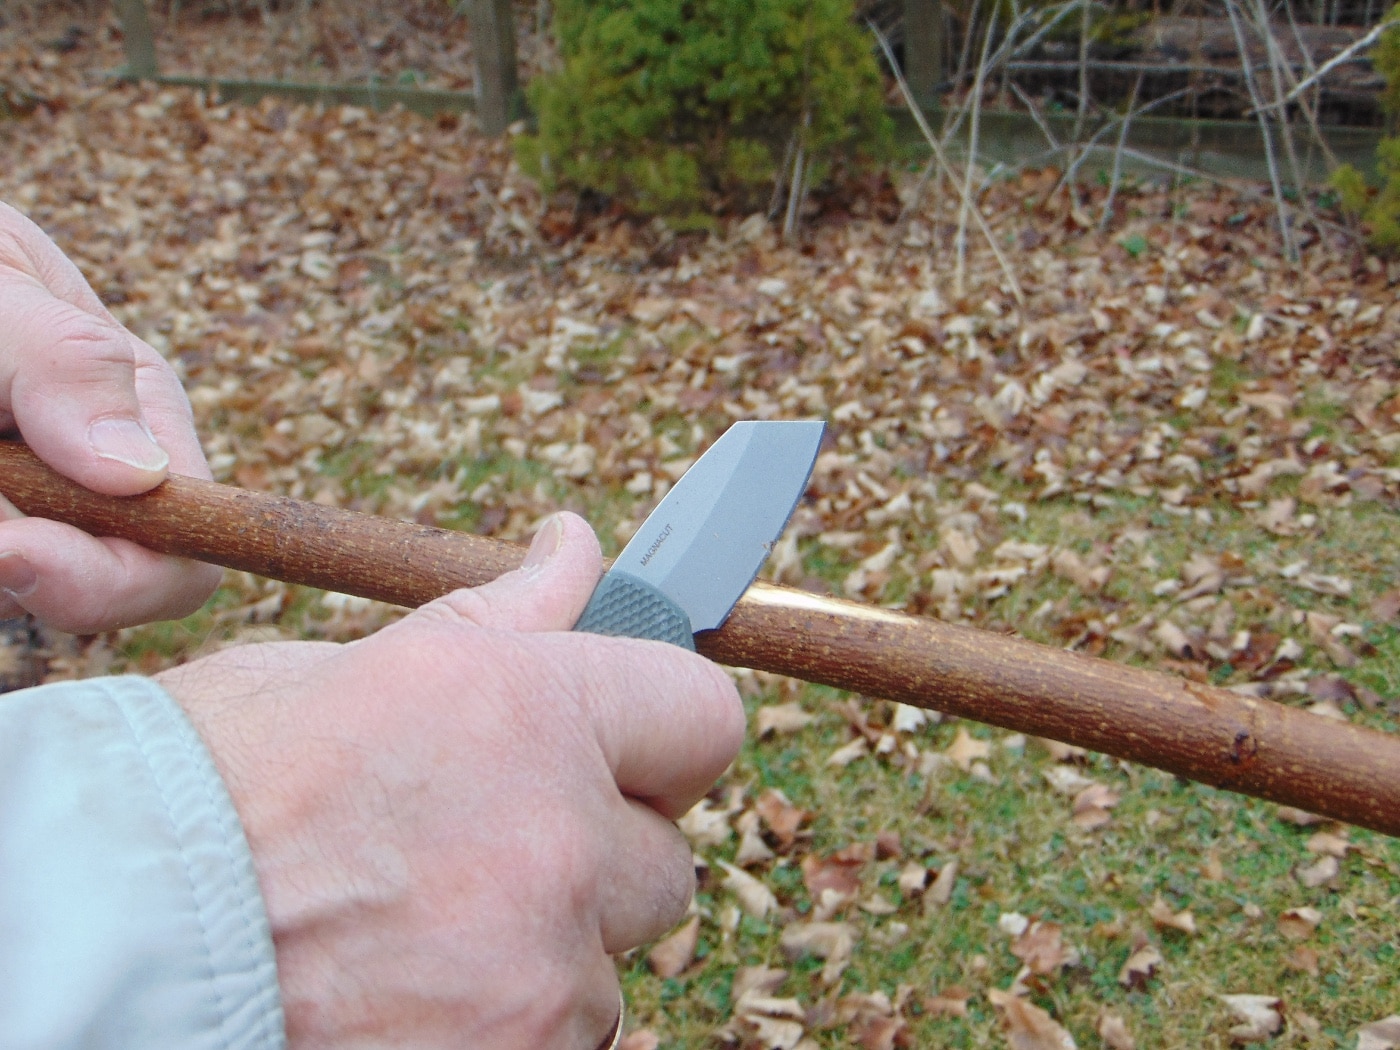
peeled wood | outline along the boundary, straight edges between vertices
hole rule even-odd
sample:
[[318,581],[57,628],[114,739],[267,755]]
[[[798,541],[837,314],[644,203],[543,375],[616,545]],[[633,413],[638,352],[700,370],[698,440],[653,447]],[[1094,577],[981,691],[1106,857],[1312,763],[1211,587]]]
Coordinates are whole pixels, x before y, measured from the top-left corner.
[[[900,701],[1100,751],[1202,782],[1400,836],[1400,738],[1239,694],[1006,636],[759,583],[742,598],[723,627],[697,636],[699,651],[716,660]],[[94,494],[52,472],[21,445],[0,442],[0,489],[24,513],[69,522],[93,534],[125,538],[154,550],[203,560],[281,580],[414,607],[457,587],[479,585],[519,565],[524,549],[512,544],[177,476],[145,495],[118,499]]]

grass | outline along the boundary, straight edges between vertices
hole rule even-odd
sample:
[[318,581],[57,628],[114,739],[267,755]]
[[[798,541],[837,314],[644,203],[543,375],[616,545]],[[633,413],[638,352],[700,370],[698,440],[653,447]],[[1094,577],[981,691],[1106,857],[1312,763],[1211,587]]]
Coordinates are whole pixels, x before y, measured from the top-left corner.
[[[707,1048],[732,1013],[731,984],[740,967],[764,965],[788,970],[778,995],[817,1005],[876,991],[902,1001],[910,1046],[1004,1047],[1002,1023],[982,992],[1011,985],[1022,968],[997,920],[1011,911],[1059,925],[1077,960],[1033,985],[1032,998],[1086,1046],[1096,1045],[1095,1025],[1106,1009],[1122,1016],[1140,1046],[1223,1048],[1231,1045],[1222,993],[1279,995],[1287,1004],[1288,1026],[1274,1046],[1348,1047],[1358,1026],[1395,1012],[1396,929],[1400,927],[1400,842],[1355,829],[1334,886],[1307,888],[1296,873],[1318,859],[1306,846],[1313,831],[1281,821],[1272,805],[1224,793],[1102,756],[1087,755],[1078,771],[1122,796],[1105,828],[1085,832],[1071,820],[1071,799],[1048,788],[1045,773],[1056,761],[1039,743],[984,726],[969,729],[992,748],[981,777],[944,762],[928,769],[906,756],[864,757],[839,770],[826,757],[852,738],[836,691],[804,684],[795,690],[749,688],[749,709],[795,697],[818,718],[797,734],[751,740],[713,797],[740,788],[744,806],[774,788],[811,815],[794,847],[755,871],[778,897],[781,915],[738,920],[718,862],[732,861],[736,842],[706,851],[697,906],[704,919],[696,960],[679,977],[656,978],[639,950],[620,963],[633,1024],[653,1029],[667,1048]],[[962,610],[975,624],[1013,624],[1027,637],[1057,645],[1094,616],[1125,626],[1149,614],[1203,630],[1223,601],[1234,607],[1231,629],[1269,631],[1304,642],[1303,664],[1317,670],[1330,666],[1297,623],[1309,611],[1325,611],[1361,625],[1364,658],[1341,674],[1387,698],[1400,694],[1400,629],[1369,617],[1369,603],[1394,584],[1394,512],[1374,502],[1318,509],[1315,526],[1289,537],[1263,533],[1248,509],[1224,502],[1167,514],[1159,501],[1117,492],[1091,506],[1067,497],[1037,503],[1017,481],[990,475],[984,482],[1025,513],[998,513],[981,557],[1004,540],[1046,545],[1104,559],[1113,572],[1101,595],[1087,595],[1050,570],[1029,573],[997,599],[968,596]],[[897,833],[902,853],[863,865],[860,902],[878,896],[894,907],[886,916],[851,907],[837,915],[857,932],[855,952],[836,985],[823,984],[821,960],[785,955],[781,931],[813,913],[800,864],[883,834]],[[534,462],[501,452],[461,465],[463,492],[489,486],[488,502],[544,485],[561,501],[572,499],[591,516],[608,546],[617,523],[636,519],[638,498],[620,489],[563,485]],[[153,667],[243,631],[234,588],[225,588],[210,606],[186,621],[123,632],[117,666]],[[1237,568],[1219,595],[1185,606],[1153,589],[1201,551],[1233,555]],[[912,861],[936,870],[955,857],[960,871],[947,904],[931,907],[899,891],[898,872]],[[351,445],[325,459],[325,471],[350,497],[371,498],[383,481],[365,451]],[[285,632],[322,637],[327,613],[315,592],[292,588],[279,622]],[[857,555],[804,540],[803,571],[839,587]],[[1355,582],[1350,598],[1305,591],[1278,571],[1296,560]],[[1147,941],[1159,948],[1164,962],[1144,987],[1125,987],[1119,975],[1135,947]],[[948,721],[901,736],[901,744],[923,757],[947,750],[960,726]],[[1157,898],[1196,917],[1195,936],[1157,927],[1147,911]],[[808,1033],[824,1048],[850,1045],[854,1036],[831,1007]],[[1321,913],[1313,936],[1295,941],[1278,921],[1287,911],[1305,906]],[[928,997],[956,986],[972,992],[964,1017],[926,1010]],[[1156,665],[1161,655],[1105,637],[1098,640],[1109,658]],[[1251,676],[1225,659],[1203,664],[1212,681],[1230,686]],[[917,574],[894,569],[882,597],[910,596],[921,586]],[[910,560],[936,547],[937,531],[911,529],[905,539]],[[1397,730],[1394,711],[1347,712],[1382,729]],[[482,505],[469,500],[449,523],[462,528],[479,524]],[[863,700],[871,724],[889,724],[891,704]],[[1331,404],[1320,403],[1307,416],[1325,423]],[[1282,478],[1265,498],[1288,492],[1295,479]]]

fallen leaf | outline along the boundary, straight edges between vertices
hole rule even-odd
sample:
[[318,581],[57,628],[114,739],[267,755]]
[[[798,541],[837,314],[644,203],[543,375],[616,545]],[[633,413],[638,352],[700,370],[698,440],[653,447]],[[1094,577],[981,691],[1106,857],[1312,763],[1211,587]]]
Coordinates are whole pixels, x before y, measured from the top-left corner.
[[784,929],[780,937],[780,945],[789,958],[796,959],[808,955],[824,960],[822,979],[825,984],[834,984],[849,963],[855,940],[854,931],[850,924],[842,922],[792,923]]
[[1001,1014],[1009,1046],[1014,1050],[1077,1050],[1077,1045],[1067,1030],[1058,1024],[1049,1013],[1024,999],[993,987],[987,991],[988,998]]
[[735,895],[744,911],[754,918],[762,918],[779,907],[777,898],[763,882],[734,865],[721,861],[720,865],[726,873],[723,883]]
[[684,971],[693,960],[699,937],[700,917],[696,914],[669,935],[657,943],[646,955],[647,962],[653,973],[664,979],[674,978]]
[[1297,869],[1296,876],[1303,885],[1309,888],[1315,888],[1333,883],[1337,878],[1340,872],[1339,860],[1334,856],[1325,855],[1312,865]]
[[1149,944],[1134,951],[1126,961],[1120,971],[1118,979],[1123,986],[1132,989],[1141,989],[1146,987],[1164,961],[1163,957],[1156,947]]
[[869,754],[870,750],[867,739],[863,736],[856,738],[830,754],[825,763],[839,767],[844,767]]
[[712,848],[722,845],[732,837],[728,811],[716,809],[713,803],[708,799],[702,799],[676,822],[679,827],[694,848],[699,849],[708,847]]
[[1069,956],[1063,943],[1061,927],[1057,923],[1037,921],[1029,926],[1013,943],[1010,950],[1013,955],[1024,962],[1031,972],[1043,976],[1052,974],[1066,964]]
[[1031,924],[1031,920],[1019,912],[1010,912],[1001,914],[998,918],[998,928],[1004,933],[1014,937],[1019,937],[1027,931]]
[[1072,819],[1075,824],[1086,830],[1096,829],[1112,821],[1110,810],[1120,802],[1120,796],[1104,784],[1093,783],[1077,794],[1073,800]]
[[1043,775],[1052,788],[1062,794],[1074,796],[1098,783],[1069,766],[1063,765],[1055,765],[1044,771]]
[[1096,1032],[1108,1050],[1135,1050],[1136,1044],[1125,1023],[1119,1015],[1110,1011],[1106,1011],[1100,1015],[1096,1027]]
[[971,993],[963,987],[954,985],[921,1000],[921,1004],[926,1012],[934,1016],[964,1017],[968,1016],[967,1002],[971,997]]
[[618,1044],[618,1050],[658,1050],[660,1043],[660,1039],[658,1035],[649,1029],[642,1029],[626,1034]]
[[763,706],[759,708],[755,716],[755,736],[762,738],[770,734],[785,735],[797,732],[816,720],[816,716],[804,710],[799,702],[794,701],[789,703]]
[[1302,827],[1312,826],[1324,822],[1327,818],[1290,806],[1282,805],[1277,807],[1276,814],[1280,820]]
[[1356,1050],[1400,1050],[1400,1013],[1363,1026],[1358,1030]]
[[925,907],[946,905],[950,900],[956,884],[959,865],[957,859],[949,859],[938,872],[932,884],[924,895]]
[[1285,910],[1278,919],[1278,930],[1286,937],[1296,940],[1301,940],[1309,938],[1322,921],[1323,915],[1316,909],[1309,906]]
[[1341,830],[1325,830],[1317,832],[1310,836],[1305,845],[1307,850],[1311,852],[1343,859],[1351,847],[1345,829]]
[[796,839],[801,825],[810,815],[807,811],[795,806],[780,789],[770,788],[761,794],[754,804],[754,811],[758,813],[773,835],[782,849],[790,848]]
[[1162,898],[1158,895],[1149,908],[1149,915],[1157,929],[1174,929],[1191,936],[1196,935],[1197,929],[1194,917],[1189,910],[1184,910],[1174,913]]
[[900,871],[897,883],[902,895],[907,899],[923,893],[929,879],[929,870],[922,864],[915,861],[910,861]]
[[972,737],[965,728],[960,726],[953,742],[943,753],[946,757],[965,772],[970,771],[973,761],[989,759],[991,752],[991,746],[989,742]]
[[749,810],[740,815],[735,825],[740,834],[740,842],[735,854],[734,863],[742,868],[771,861],[776,855],[764,840],[759,829],[761,818],[755,810]]
[[1282,1002],[1278,996],[1239,994],[1220,996],[1234,1019],[1240,1022],[1228,1030],[1233,1042],[1242,1043],[1264,1042],[1276,1035],[1283,1027]]
[[1285,959],[1286,966],[1290,969],[1309,974],[1314,977],[1318,976],[1320,971],[1318,953],[1313,949],[1305,945],[1297,945]]

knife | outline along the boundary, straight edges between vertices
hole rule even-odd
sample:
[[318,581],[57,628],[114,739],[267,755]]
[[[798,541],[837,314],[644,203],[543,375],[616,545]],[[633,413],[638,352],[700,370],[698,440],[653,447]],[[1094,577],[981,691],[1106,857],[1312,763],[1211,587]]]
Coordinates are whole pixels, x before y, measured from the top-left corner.
[[[1216,687],[973,628],[759,582],[749,590],[719,627],[696,638],[697,650],[720,663],[759,670],[905,703],[1107,753],[1195,780],[1400,836],[1400,736]],[[523,549],[505,542],[175,475],[151,491],[135,497],[101,496],[56,473],[18,442],[0,441],[0,491],[24,513],[67,522],[93,535],[119,537],[163,553],[195,558],[281,580],[415,608],[458,587],[481,585],[520,565]]]
[[733,424],[679,480],[641,526],[595,590],[574,630],[597,634],[656,639],[694,650],[694,632],[719,627],[753,580],[784,529],[808,482],[825,428],[821,421],[744,421]]

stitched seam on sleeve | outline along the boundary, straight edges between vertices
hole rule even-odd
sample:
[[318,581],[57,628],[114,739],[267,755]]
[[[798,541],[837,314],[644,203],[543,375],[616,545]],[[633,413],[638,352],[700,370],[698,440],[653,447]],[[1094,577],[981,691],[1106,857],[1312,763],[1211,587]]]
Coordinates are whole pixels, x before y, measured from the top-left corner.
[[163,777],[159,775],[157,768],[143,735],[133,723],[126,705],[108,692],[108,696],[116,706],[136,742],[161,798],[172,837],[179,847],[181,859],[205,950],[206,970],[206,982],[217,1005],[221,1020],[219,1036],[219,1044],[227,1049],[230,1045],[225,1025],[229,1012],[225,995],[218,987],[214,978],[213,949],[210,932],[205,919],[205,904],[190,866],[189,859],[174,814],[174,806]]

